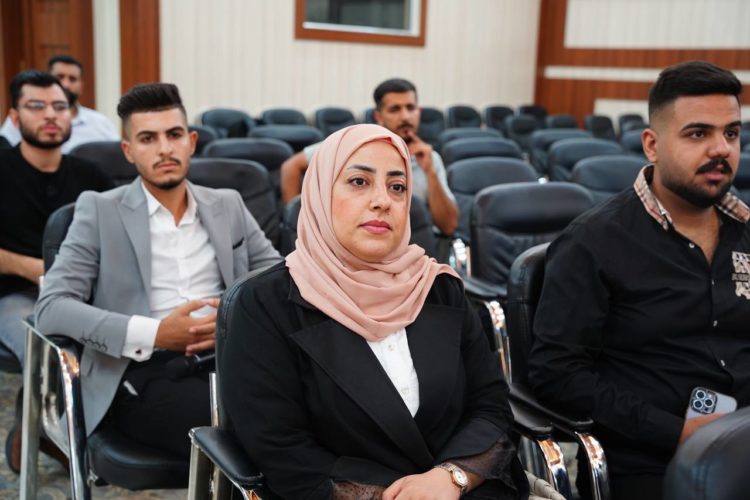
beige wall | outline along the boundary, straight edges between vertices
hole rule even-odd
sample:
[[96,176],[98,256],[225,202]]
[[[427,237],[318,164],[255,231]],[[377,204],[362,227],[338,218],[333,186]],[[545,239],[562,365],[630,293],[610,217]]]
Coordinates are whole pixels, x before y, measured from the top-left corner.
[[533,100],[539,5],[539,0],[428,0],[427,43],[421,48],[294,40],[294,1],[288,0],[161,0],[161,80],[175,82],[180,88],[189,113],[193,116],[203,109],[214,106],[227,106],[245,109],[255,116],[268,107],[293,106],[308,113],[323,105],[342,105],[358,113],[371,105],[371,93],[376,83],[393,76],[401,76],[413,80],[419,90],[421,104],[442,107],[457,103],[467,103],[478,107],[498,103],[517,105]]

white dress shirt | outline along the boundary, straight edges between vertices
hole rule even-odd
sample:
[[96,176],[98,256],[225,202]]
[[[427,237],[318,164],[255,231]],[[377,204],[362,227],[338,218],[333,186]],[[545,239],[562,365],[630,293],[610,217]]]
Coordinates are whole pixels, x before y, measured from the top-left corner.
[[412,416],[415,416],[419,408],[419,383],[410,352],[406,331],[403,328],[380,341],[371,341],[367,342],[373,352],[406,405]]
[[[186,212],[176,226],[172,215],[141,183],[148,205],[151,250],[150,317],[134,315],[129,321],[122,355],[140,361],[150,358],[153,351],[156,334],[161,320],[182,304],[192,300],[219,297],[223,290],[223,284],[214,249],[198,216],[196,202],[188,187],[187,193],[188,203]],[[201,309],[192,314],[201,315]]]

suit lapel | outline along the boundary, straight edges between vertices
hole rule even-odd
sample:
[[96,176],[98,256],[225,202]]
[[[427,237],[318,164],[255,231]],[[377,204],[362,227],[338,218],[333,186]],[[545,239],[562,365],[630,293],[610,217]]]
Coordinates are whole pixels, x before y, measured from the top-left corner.
[[151,285],[151,251],[148,208],[145,195],[142,190],[140,178],[137,178],[127,189],[118,208],[122,219],[123,225],[131,242],[140,273],[147,296],[150,295]]
[[434,460],[415,422],[392,383],[364,339],[333,320],[328,320],[292,334],[292,338],[327,374],[332,380],[376,422],[397,446],[416,464],[423,468],[429,468]]
[[217,195],[209,190],[187,183],[195,199],[199,216],[203,227],[207,232],[213,247],[225,287],[229,286],[235,279],[232,252],[232,240],[231,227],[227,219],[228,213],[222,213],[222,205]]

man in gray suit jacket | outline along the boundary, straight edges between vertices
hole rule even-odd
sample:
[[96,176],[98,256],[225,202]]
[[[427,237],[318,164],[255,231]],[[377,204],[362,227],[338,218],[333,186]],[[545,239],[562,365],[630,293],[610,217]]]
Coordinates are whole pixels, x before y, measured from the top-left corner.
[[198,135],[188,131],[186,116],[177,88],[170,84],[147,84],[134,87],[122,97],[117,109],[125,127],[124,154],[137,167],[140,177],[131,184],[105,193],[86,192],[77,199],[74,220],[52,268],[48,271],[36,309],[37,325],[44,333],[68,335],[84,345],[81,361],[82,387],[87,433],[91,433],[105,417],[131,439],[187,457],[189,452],[188,429],[197,425],[209,425],[209,389],[204,376],[190,375],[174,381],[165,375],[165,363],[174,358],[214,347],[216,310],[220,293],[237,278],[251,270],[274,264],[281,259],[244,205],[237,191],[215,190],[193,185],[185,179]]

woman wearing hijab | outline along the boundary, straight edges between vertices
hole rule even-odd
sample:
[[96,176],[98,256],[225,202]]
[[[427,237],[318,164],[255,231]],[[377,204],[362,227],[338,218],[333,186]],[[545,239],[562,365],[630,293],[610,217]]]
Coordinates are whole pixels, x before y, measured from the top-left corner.
[[512,417],[507,401],[508,388],[500,375],[474,311],[465,299],[461,281],[449,267],[434,262],[417,246],[408,244],[411,177],[409,154],[401,138],[377,125],[356,125],[334,133],[326,139],[313,158],[303,183],[296,249],[282,262],[248,281],[243,288],[220,356],[221,394],[233,428],[245,450],[266,477],[268,487],[282,498],[436,498],[455,499],[464,494],[471,498],[526,499],[529,486],[509,438]]

